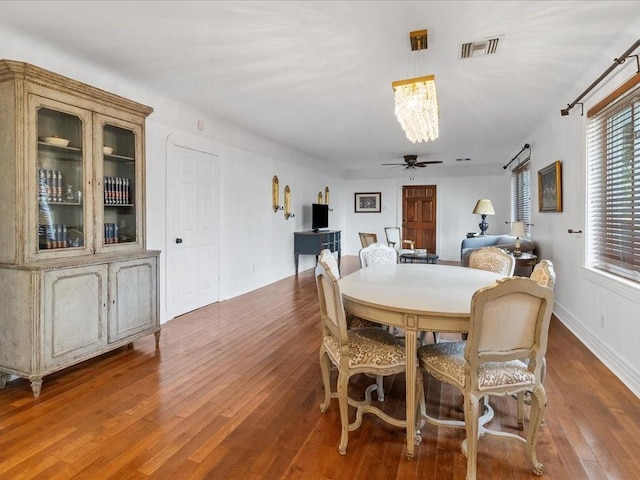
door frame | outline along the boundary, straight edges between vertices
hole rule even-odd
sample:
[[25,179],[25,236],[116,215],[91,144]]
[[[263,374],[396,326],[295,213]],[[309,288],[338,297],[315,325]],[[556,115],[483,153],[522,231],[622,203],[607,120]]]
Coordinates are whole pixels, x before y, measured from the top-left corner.
[[170,185],[172,168],[172,163],[175,159],[174,151],[176,147],[190,150],[215,157],[217,161],[215,166],[216,172],[216,181],[215,188],[218,194],[217,205],[218,231],[216,240],[218,247],[216,262],[216,271],[210,274],[217,276],[217,301],[220,301],[220,270],[222,254],[221,232],[222,218],[222,181],[221,176],[222,172],[220,150],[214,143],[205,141],[201,139],[178,133],[169,133],[166,138],[165,147],[166,158],[165,163],[165,224],[164,277],[165,288],[164,293],[164,308],[168,321],[183,313],[174,315],[169,309],[170,305],[170,271],[169,244],[174,241],[174,236],[169,228],[169,202],[172,185]]
[[438,190],[439,184],[432,180],[429,182],[416,182],[415,184],[411,183],[408,184],[402,181],[397,183],[396,194],[396,225],[400,226],[401,230],[403,228],[404,210],[404,202],[403,193],[405,187],[434,186],[436,189],[436,210],[435,233],[435,237],[434,239],[437,250],[439,244],[440,216],[440,206]]

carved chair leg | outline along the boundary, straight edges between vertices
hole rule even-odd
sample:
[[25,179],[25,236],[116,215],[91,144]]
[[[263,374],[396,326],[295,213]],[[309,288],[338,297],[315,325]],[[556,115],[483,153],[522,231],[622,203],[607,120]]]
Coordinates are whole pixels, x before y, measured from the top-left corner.
[[526,441],[527,452],[532,463],[533,471],[537,475],[542,475],[545,466],[538,460],[536,450],[537,442],[541,426],[544,418],[544,414],[547,402],[546,392],[540,383],[533,391],[531,395],[531,409],[529,425]]
[[341,438],[339,448],[339,453],[345,456],[347,447],[349,430],[348,407],[349,409],[348,400],[348,386],[349,376],[340,371],[338,377],[337,387],[341,421]]
[[524,430],[524,412],[525,392],[518,392],[516,396],[517,402],[517,420],[518,428],[520,431]]
[[466,480],[476,480],[477,460],[477,447],[479,432],[479,425],[480,405],[484,405],[484,401],[481,401],[473,395],[467,392],[464,399],[466,439],[467,473]]
[[321,372],[324,389],[324,400],[320,407],[322,413],[326,412],[330,404],[331,398],[330,372],[331,366],[331,362],[323,346],[322,346],[320,350],[320,362]]
[[383,379],[384,381],[384,376],[380,375],[376,375],[377,393],[377,397],[379,401],[384,402],[385,398],[384,387]]

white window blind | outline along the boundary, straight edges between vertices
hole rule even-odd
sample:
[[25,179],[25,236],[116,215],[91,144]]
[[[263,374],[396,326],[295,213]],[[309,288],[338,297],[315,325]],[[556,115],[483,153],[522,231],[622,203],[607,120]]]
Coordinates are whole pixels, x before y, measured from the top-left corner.
[[587,148],[589,172],[588,185],[589,264],[593,267],[636,281],[640,282],[640,86],[610,101],[608,105],[589,118],[587,137]]
[[518,220],[524,222],[526,236],[531,238],[531,210],[530,206],[531,202],[530,185],[530,160],[528,159],[513,169],[511,176],[511,220],[516,221]]

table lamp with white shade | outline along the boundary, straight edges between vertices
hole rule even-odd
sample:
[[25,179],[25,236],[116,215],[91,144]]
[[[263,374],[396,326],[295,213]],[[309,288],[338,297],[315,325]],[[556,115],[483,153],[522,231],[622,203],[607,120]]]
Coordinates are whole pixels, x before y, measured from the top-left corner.
[[522,252],[520,248],[520,237],[524,238],[526,235],[524,226],[524,222],[520,221],[513,221],[511,228],[510,235],[516,237],[515,246],[514,245],[513,256],[517,257],[521,256]]
[[486,235],[486,231],[489,225],[486,221],[486,216],[495,214],[491,201],[488,199],[479,199],[473,211],[474,214],[480,214],[482,219],[481,223],[478,225],[481,231],[480,235]]

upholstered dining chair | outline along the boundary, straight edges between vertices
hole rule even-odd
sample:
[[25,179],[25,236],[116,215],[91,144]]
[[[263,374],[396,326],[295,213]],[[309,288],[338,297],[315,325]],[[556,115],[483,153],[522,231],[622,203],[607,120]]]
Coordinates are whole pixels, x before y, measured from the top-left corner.
[[547,287],[553,290],[555,286],[556,276],[552,261],[544,259],[537,263],[534,267],[532,272],[530,278],[534,280],[539,284]]
[[325,263],[335,278],[339,279],[341,275],[339,269],[336,258],[332,252],[328,249],[322,249],[319,254],[318,261]]
[[[324,400],[321,406],[321,412],[326,412],[333,397],[338,399],[341,423],[341,437],[339,447],[340,454],[346,454],[349,432],[360,428],[364,413],[371,413],[395,426],[406,428],[406,421],[392,417],[371,403],[371,392],[378,388],[376,384],[368,386],[365,392],[363,401],[350,397],[348,390],[350,377],[357,374],[364,374],[386,376],[404,372],[406,368],[405,348],[398,339],[388,332],[380,328],[363,328],[348,330],[342,298],[337,279],[332,273],[329,265],[319,260],[315,270],[321,315],[323,336],[319,354],[324,390]],[[336,390],[331,391],[330,370],[333,363],[338,371]],[[349,424],[349,405],[356,408],[355,420]]]
[[393,264],[398,263],[398,252],[392,247],[379,243],[375,243],[363,248],[359,252],[360,263],[362,268],[365,268],[372,265],[389,264]]
[[[402,240],[401,228],[397,227],[384,227],[387,244],[397,250],[398,254],[409,253],[413,253],[415,249],[414,241],[410,240]],[[406,244],[408,248],[404,248]]]
[[[469,258],[469,267],[484,270],[490,271],[501,274],[507,277],[513,276],[515,269],[515,258],[511,255],[503,250],[496,247],[489,246],[478,249],[472,252]],[[468,334],[464,333],[462,335],[463,340],[466,340]]]
[[[324,263],[329,270],[336,279],[340,279],[340,273],[336,259],[333,253],[328,249],[323,249],[320,253],[318,261]],[[382,325],[345,312],[348,329],[365,328],[382,328]],[[384,401],[384,391],[383,376],[376,376],[377,388],[376,393],[379,401]]]
[[[547,347],[548,331],[554,300],[554,295],[551,289],[539,285],[529,278],[513,277],[499,280],[495,285],[482,288],[475,292],[471,301],[470,327],[467,341],[445,342],[424,346],[418,349],[419,366],[425,372],[437,379],[458,388],[464,396],[464,426],[448,424],[466,429],[466,439],[461,448],[467,457],[467,480],[476,480],[478,438],[482,434],[494,435],[524,442],[535,474],[542,475],[544,465],[537,459],[536,446],[547,400],[541,377],[542,366]],[[508,432],[491,430],[479,425],[479,419],[484,397],[511,395],[526,391],[532,391],[532,404],[528,430],[526,438]],[[423,394],[420,399],[423,417],[428,421]],[[417,387],[422,389],[422,384],[418,382]]]
[[[540,285],[549,288],[553,290],[555,285],[556,275],[551,261],[544,259],[537,264],[535,266],[529,278],[530,278]],[[520,392],[516,395],[517,401],[517,420],[519,430],[524,430],[524,412],[525,396],[529,397],[529,392]],[[543,383],[546,376],[546,356],[543,360],[541,370],[541,380]]]
[[[326,264],[335,278],[339,280],[341,275],[340,273],[336,259],[333,253],[328,249],[323,249],[320,253],[318,261]],[[371,321],[352,315],[347,315],[347,324],[348,328],[382,327],[381,325]]]
[[359,236],[361,243],[362,248],[367,247],[367,246],[377,242],[377,234],[373,233],[365,233],[361,232],[360,231]]
[[472,252],[469,258],[469,267],[479,269],[490,271],[501,274],[507,277],[513,276],[515,267],[515,258],[501,249],[489,246],[478,249]]

